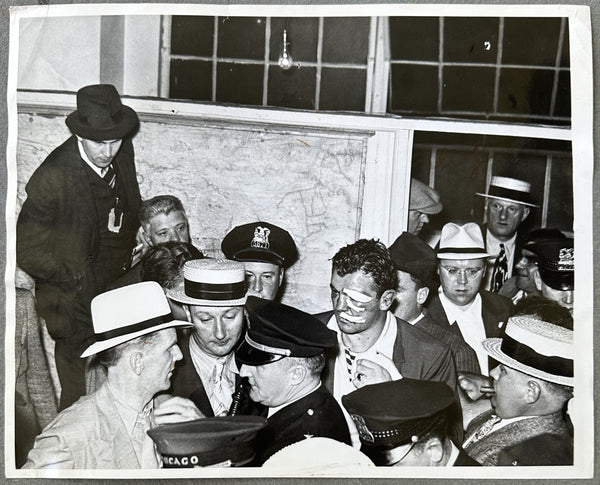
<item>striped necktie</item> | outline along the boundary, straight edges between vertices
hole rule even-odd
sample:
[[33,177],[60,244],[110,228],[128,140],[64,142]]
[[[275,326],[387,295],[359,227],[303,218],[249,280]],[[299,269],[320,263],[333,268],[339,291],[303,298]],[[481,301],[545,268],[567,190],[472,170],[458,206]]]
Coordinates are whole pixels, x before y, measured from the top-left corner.
[[500,251],[494,265],[492,279],[491,292],[498,292],[506,279],[508,272],[508,263],[506,254],[504,244],[500,244]]
[[116,187],[115,186],[116,180],[116,172],[113,167],[111,163],[107,168],[104,169],[104,173],[102,177],[105,182],[112,188]]
[[356,358],[356,354],[352,352],[346,347],[344,347],[345,355],[345,361],[349,376],[349,380],[352,382],[354,374],[355,373],[354,366]]

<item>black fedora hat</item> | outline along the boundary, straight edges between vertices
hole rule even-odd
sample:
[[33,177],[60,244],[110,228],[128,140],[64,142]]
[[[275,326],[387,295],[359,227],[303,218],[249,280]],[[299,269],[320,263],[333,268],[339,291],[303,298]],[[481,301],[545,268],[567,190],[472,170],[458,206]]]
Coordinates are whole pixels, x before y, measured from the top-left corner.
[[415,235],[405,231],[399,236],[389,248],[390,255],[395,266],[396,270],[410,274],[418,278],[434,292],[439,285],[435,277],[435,271],[437,264],[437,256],[435,251],[425,242]]
[[121,139],[134,130],[137,126],[139,121],[136,112],[131,108],[122,104],[119,94],[114,86],[109,84],[97,84],[83,87],[77,93],[77,110],[68,115],[66,119],[66,124],[73,133],[83,138],[95,141]]

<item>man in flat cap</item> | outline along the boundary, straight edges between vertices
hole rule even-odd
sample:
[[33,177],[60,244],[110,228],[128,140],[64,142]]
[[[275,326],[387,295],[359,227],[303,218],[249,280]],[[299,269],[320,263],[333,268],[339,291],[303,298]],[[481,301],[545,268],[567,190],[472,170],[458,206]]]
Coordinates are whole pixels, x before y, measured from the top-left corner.
[[115,469],[158,468],[159,462],[153,442],[145,432],[160,422],[156,419],[153,398],[158,392],[168,389],[175,364],[182,356],[177,341],[175,327],[189,326],[189,322],[174,320],[163,291],[156,282],[143,282],[107,292],[96,297],[90,302],[96,341],[83,352],[82,357],[96,355],[107,370],[107,380],[97,391],[82,398],[59,414],[36,439],[24,468],[87,469]]
[[59,408],[63,409],[85,394],[84,361],[78,357],[84,349],[86,340],[93,334],[89,305],[93,297],[102,292],[129,268],[130,257],[139,225],[137,217],[140,199],[131,138],[138,125],[138,118],[134,110],[122,104],[118,93],[112,84],[88,85],[77,92],[77,110],[67,116],[66,123],[73,135],[50,154],[32,175],[26,187],[27,196],[17,221],[17,265],[36,280],[37,311],[45,320],[50,334],[55,341],[55,360],[62,390]]
[[441,467],[462,466],[479,466],[448,435],[448,413],[454,402],[454,392],[443,382],[426,381],[404,378],[399,380],[366,386],[342,397],[343,404],[355,423],[359,433],[362,451],[378,466],[437,466]]
[[538,256],[538,261],[539,271],[534,275],[536,287],[543,297],[555,301],[567,309],[572,313],[574,306],[574,242],[573,238],[566,238],[561,240],[552,240],[541,241],[530,246],[530,250]]
[[488,357],[481,344],[486,337],[501,336],[502,327],[512,313],[513,305],[509,299],[481,289],[486,270],[485,259],[488,255],[480,229],[476,223],[459,224],[447,223],[442,229],[441,238],[437,252],[438,264],[437,272],[441,283],[440,287],[427,306],[426,312],[433,322],[449,329],[467,343],[477,354],[481,374],[487,376],[489,372]]
[[409,232],[403,232],[389,248],[390,254],[398,276],[398,285],[392,311],[394,315],[443,342],[450,347],[458,372],[480,373],[477,357],[473,349],[466,344],[463,339],[444,326],[435,323],[424,312],[424,306],[429,297],[430,293],[436,292],[439,285],[435,272],[437,264],[436,253],[428,244]]
[[[332,271],[330,285],[333,310],[316,316],[337,334],[337,346],[327,352],[327,359],[323,375],[323,382],[340,403],[342,396],[365,385],[408,377],[417,379],[443,381],[456,390],[456,371],[451,352],[447,345],[393,315],[389,310],[393,303],[398,283],[398,277],[388,250],[382,242],[372,239],[362,239],[340,249],[332,259]],[[358,435],[352,420],[347,416],[354,444],[358,445]]]
[[412,178],[411,183],[409,206],[408,223],[407,231],[412,234],[419,235],[425,224],[429,222],[429,215],[439,214],[443,208],[438,192],[433,189],[419,180]]
[[573,465],[573,440],[565,416],[568,401],[573,396],[573,360],[574,356],[573,331],[530,316],[516,316],[509,319],[503,338],[487,338],[483,344],[484,348],[500,365],[492,370],[494,393],[491,398],[492,409],[475,418],[468,427],[463,447],[470,456],[483,465]]
[[298,257],[297,249],[294,241],[289,232],[276,225],[262,221],[237,226],[228,233],[222,241],[221,248],[226,258],[242,262],[245,268],[248,294],[270,300],[276,300],[284,281],[285,270],[295,263]]
[[490,183],[487,193],[478,193],[476,194],[487,198],[486,225],[482,226],[482,232],[485,238],[485,247],[491,257],[488,262],[490,266],[485,284],[485,288],[493,292],[499,291],[505,281],[513,275],[514,268],[518,260],[523,242],[518,236],[518,229],[520,225],[528,216],[532,207],[537,207],[532,202],[530,195],[530,183],[510,177],[500,176],[493,176]]
[[322,384],[320,378],[325,361],[324,351],[337,345],[335,333],[324,326],[314,317],[300,310],[277,302],[249,297],[247,306],[249,326],[243,342],[234,353],[242,376],[247,377],[251,386],[250,399],[269,407],[267,427],[259,432],[256,448],[257,456],[252,465],[259,466],[272,455],[286,446],[309,437],[328,437],[350,445],[350,437],[345,418],[337,401]]

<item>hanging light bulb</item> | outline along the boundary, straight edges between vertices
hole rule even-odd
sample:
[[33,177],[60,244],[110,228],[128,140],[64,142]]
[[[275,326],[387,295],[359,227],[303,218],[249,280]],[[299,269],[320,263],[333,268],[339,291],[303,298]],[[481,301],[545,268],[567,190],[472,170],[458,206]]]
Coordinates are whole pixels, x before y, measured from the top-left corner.
[[283,41],[281,53],[279,57],[278,62],[279,67],[283,70],[287,70],[291,68],[293,64],[293,60],[291,55],[288,51],[287,32],[286,28],[283,31]]

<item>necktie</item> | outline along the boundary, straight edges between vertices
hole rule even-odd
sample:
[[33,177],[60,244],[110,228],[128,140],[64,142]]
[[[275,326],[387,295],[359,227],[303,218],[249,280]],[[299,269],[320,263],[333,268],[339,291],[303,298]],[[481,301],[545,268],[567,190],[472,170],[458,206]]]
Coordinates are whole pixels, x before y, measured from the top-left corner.
[[502,420],[496,414],[492,414],[489,419],[482,424],[471,437],[468,438],[463,444],[463,448],[470,446],[477,442],[489,434],[492,430],[495,424],[496,424]]
[[347,347],[344,347],[345,355],[346,366],[348,371],[349,376],[349,380],[352,381],[354,376],[354,365],[356,357],[356,355],[350,351]]
[[149,407],[138,414],[131,437],[132,442],[141,468],[146,469],[159,468],[159,463],[153,441],[151,439],[147,434],[147,431],[152,427],[151,414],[151,408]]
[[219,359],[215,364],[212,375],[211,380],[213,384],[213,387],[211,403],[212,404],[215,416],[222,416],[227,414],[232,396],[228,391],[226,384],[224,381],[225,377],[224,375],[225,359]]
[[506,279],[508,272],[508,263],[505,250],[504,244],[500,244],[500,251],[494,265],[492,280],[491,291],[494,292],[498,292],[501,287]]
[[116,173],[111,163],[105,170],[104,168],[104,173],[102,177],[105,182],[112,188],[116,187],[115,186],[116,180]]

